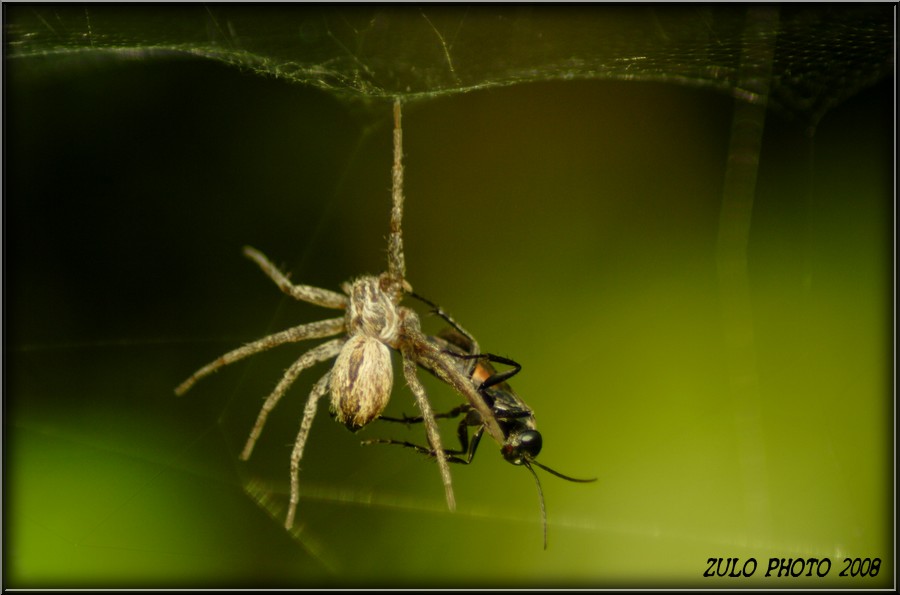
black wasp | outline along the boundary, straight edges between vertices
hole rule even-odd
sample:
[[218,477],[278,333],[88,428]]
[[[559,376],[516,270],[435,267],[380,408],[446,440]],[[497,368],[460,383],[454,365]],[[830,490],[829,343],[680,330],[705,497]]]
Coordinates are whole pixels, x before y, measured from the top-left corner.
[[[430,342],[459,362],[460,371],[473,383],[477,393],[490,410],[502,434],[502,441],[496,436],[503,458],[512,464],[526,467],[534,478],[538,489],[544,536],[544,548],[547,548],[547,525],[545,504],[540,481],[532,466],[536,466],[564,480],[581,483],[595,482],[597,478],[579,479],[564,475],[535,460],[542,448],[542,436],[537,429],[533,412],[506,382],[521,370],[521,365],[513,360],[490,353],[481,353],[477,341],[436,304],[414,293],[409,294],[429,305],[434,313],[451,325],[436,336],[427,336]],[[446,413],[436,414],[435,418],[456,418],[463,415],[458,427],[459,450],[444,449],[444,455],[449,462],[467,464],[472,462],[479,443],[488,425],[473,403],[464,403]],[[403,441],[386,439],[369,439],[364,444],[396,444],[430,456],[435,454],[433,449]],[[423,417],[408,417],[396,418],[381,416],[380,420],[405,423],[423,423]],[[509,366],[510,370],[498,372],[491,363]],[[436,376],[435,370],[424,364],[422,367]],[[475,428],[470,438],[469,428]]]

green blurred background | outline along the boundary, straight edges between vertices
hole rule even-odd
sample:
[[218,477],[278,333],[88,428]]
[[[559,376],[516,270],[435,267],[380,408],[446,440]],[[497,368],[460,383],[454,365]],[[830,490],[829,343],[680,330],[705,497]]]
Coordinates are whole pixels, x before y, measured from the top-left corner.
[[[207,62],[178,60],[97,61],[85,68],[33,73],[23,61],[7,62],[5,108],[5,577],[6,587],[621,586],[884,587],[894,578],[891,332],[893,80],[864,91],[827,114],[810,140],[802,123],[768,115],[748,254],[759,400],[752,429],[729,392],[715,250],[733,104],[725,95],[675,85],[592,81],[530,84],[435,99],[406,106],[404,117],[407,210],[404,225],[409,278],[418,292],[440,303],[478,337],[483,348],[523,363],[513,386],[534,410],[546,443],[539,460],[569,475],[599,477],[597,484],[571,484],[542,473],[550,525],[549,550],[543,551],[535,482],[525,471],[506,464],[486,439],[473,465],[452,468],[458,511],[447,512],[437,468],[412,451],[358,445],[360,438],[390,436],[421,441],[421,430],[375,424],[354,437],[320,410],[304,456],[299,532],[292,537],[280,527],[290,449],[309,387],[325,367],[306,372],[273,415],[250,463],[236,461],[262,399],[305,345],[285,347],[234,365],[176,399],[172,389],[196,368],[239,344],[294,324],[332,316],[333,312],[288,300],[240,252],[253,244],[301,282],[336,289],[347,278],[384,269],[389,212],[391,147],[389,103],[358,110],[326,94]],[[763,579],[769,557],[832,559],[828,578]],[[702,579],[709,557],[758,559],[753,579]],[[845,557],[881,558],[878,577],[839,578]],[[389,414],[414,413],[414,403],[398,373]],[[425,377],[434,408],[449,411],[460,397]],[[443,436],[451,442],[456,426],[448,421]]]

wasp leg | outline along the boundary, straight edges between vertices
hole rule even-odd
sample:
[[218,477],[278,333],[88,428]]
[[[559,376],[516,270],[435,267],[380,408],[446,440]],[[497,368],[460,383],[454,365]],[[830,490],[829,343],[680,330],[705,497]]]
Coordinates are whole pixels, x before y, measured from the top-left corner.
[[508,380],[520,372],[522,367],[518,362],[504,357],[489,353],[477,354],[461,354],[445,349],[444,353],[459,359],[483,359],[492,362],[511,366],[513,369],[500,373],[495,373],[482,382],[478,389],[480,391],[491,387]]
[[[485,429],[484,425],[479,426],[470,439],[468,433],[468,425],[465,419],[460,422],[458,429],[458,436],[461,448],[459,450],[443,449],[444,458],[449,462],[461,464],[470,464],[472,461]],[[436,452],[432,449],[404,441],[388,439],[369,439],[361,442],[364,445],[381,444],[391,444],[413,449],[422,454],[433,457],[436,456]]]
[[[379,416],[377,419],[384,421],[407,424],[407,425],[415,423],[423,423],[424,419],[422,416],[408,416],[404,414],[402,418],[397,418],[385,416]],[[446,413],[440,414],[435,414],[435,419],[453,419],[464,413],[467,413],[472,407],[466,403],[453,409]]]

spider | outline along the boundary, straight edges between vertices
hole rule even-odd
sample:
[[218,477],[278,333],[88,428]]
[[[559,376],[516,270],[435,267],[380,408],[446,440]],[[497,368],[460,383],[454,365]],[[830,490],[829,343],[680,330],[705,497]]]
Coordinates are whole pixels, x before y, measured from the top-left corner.
[[[487,431],[494,436],[502,436],[501,430],[489,407],[479,395],[456,361],[422,333],[418,317],[414,310],[400,305],[402,298],[413,290],[406,280],[401,227],[403,208],[403,190],[401,104],[397,99],[394,109],[391,224],[388,242],[388,271],[376,276],[363,276],[342,285],[343,293],[293,283],[258,250],[245,246],[244,251],[283,292],[297,300],[345,312],[342,316],[296,326],[262,338],[226,353],[200,369],[175,389],[176,395],[183,395],[199,380],[236,361],[281,345],[313,339],[336,337],[307,351],[292,364],[266,399],[240,456],[243,461],[249,458],[269,415],[301,372],[317,363],[335,358],[334,365],[312,386],[290,459],[290,499],[285,522],[286,530],[293,527],[299,496],[299,465],[319,400],[328,391],[331,396],[331,407],[336,419],[355,432],[379,417],[389,400],[393,382],[390,349],[400,351],[404,376],[413,393],[424,423],[428,442],[434,452],[444,453],[434,415],[424,389],[416,374],[417,365],[425,368],[465,397],[483,417]],[[455,510],[455,503],[447,455],[437,458],[449,510]]]
[[[543,530],[543,545],[547,549],[547,516],[541,483],[532,466],[536,466],[564,480],[580,483],[594,482],[597,478],[583,479],[569,477],[535,460],[542,448],[542,436],[537,429],[533,412],[506,382],[521,370],[521,365],[513,360],[489,353],[482,353],[476,340],[445,312],[429,300],[410,292],[412,296],[424,302],[433,308],[432,312],[444,319],[451,326],[427,338],[444,353],[456,359],[459,368],[470,380],[482,400],[491,410],[493,419],[497,421],[502,432],[501,455],[511,464],[524,466],[534,477],[538,492]],[[444,414],[436,414],[435,418],[455,418],[464,415],[458,426],[459,450],[444,449],[443,455],[450,463],[471,464],[486,427],[482,413],[468,401]],[[390,444],[399,445],[433,457],[438,451],[405,441],[386,439],[368,439],[363,444]],[[395,418],[381,416],[380,420],[410,424],[423,422],[422,416]],[[511,366],[510,370],[498,373],[490,362]],[[473,435],[469,437],[469,427],[475,428]],[[431,373],[426,361],[422,366]]]

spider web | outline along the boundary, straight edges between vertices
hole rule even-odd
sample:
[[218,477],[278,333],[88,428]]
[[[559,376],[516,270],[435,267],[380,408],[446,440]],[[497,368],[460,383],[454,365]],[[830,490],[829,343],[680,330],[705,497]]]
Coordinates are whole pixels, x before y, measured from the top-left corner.
[[[822,128],[814,162],[820,181],[808,178],[809,141],[795,129],[766,118],[770,146],[757,148],[764,167],[754,212],[756,333],[761,356],[763,440],[810,463],[800,470],[789,457],[766,461],[767,485],[746,492],[732,468],[739,455],[715,326],[706,315],[719,310],[717,285],[710,277],[735,95],[745,95],[737,67],[745,21],[722,9],[620,9],[604,40],[623,54],[600,53],[576,9],[553,20],[537,9],[392,10],[181,8],[125,8],[7,7],[10,90],[6,270],[8,285],[7,440],[9,527],[17,548],[4,561],[23,585],[102,586],[537,585],[636,585],[639,576],[690,583],[710,556],[831,556],[836,574],[842,555],[893,557],[883,538],[882,471],[883,385],[883,248],[888,152],[877,152],[888,121],[861,117],[870,102],[835,110],[835,129],[821,116],[891,70],[890,29],[882,7],[781,11],[775,44],[794,59],[773,53],[771,106]],[[420,430],[379,427],[353,437],[320,410],[303,460],[300,524],[292,536],[281,529],[287,485],[286,463],[305,393],[322,368],[306,372],[273,415],[249,466],[236,459],[262,400],[298,352],[275,352],[219,374],[181,400],[170,391],[191,369],[243,341],[322,316],[322,310],[287,301],[239,253],[245,242],[261,247],[298,280],[333,289],[352,275],[383,269],[390,167],[389,109],[362,116],[331,100],[394,94],[437,98],[489,86],[494,92],[456,97],[459,103],[422,102],[406,113],[408,260],[415,288],[450,309],[490,349],[526,364],[516,389],[536,411],[547,442],[542,460],[564,472],[602,477],[594,490],[543,477],[550,520],[550,550],[542,552],[534,483],[484,443],[473,466],[452,469],[460,511],[447,513],[436,468],[413,453],[358,446],[358,438],[393,435],[418,442]],[[144,59],[188,53],[275,76],[267,82],[185,62]],[[550,46],[525,58],[487,33],[491,24]],[[298,32],[321,52],[310,60],[277,50]],[[567,78],[614,79],[598,93],[584,83],[502,87]],[[425,377],[434,408],[447,411],[458,399]],[[398,385],[388,413],[411,413],[412,397]],[[756,529],[759,511],[747,494],[769,498],[767,531]],[[389,50],[406,51],[406,62],[381,57]],[[659,86],[630,85],[633,80],[677,83]],[[312,93],[286,79],[328,91]],[[803,202],[815,187],[815,209]]]
[[[50,6],[6,7],[6,48],[9,58],[44,57],[54,67],[115,56],[124,60],[178,54],[197,56],[227,63],[250,71],[316,87],[344,97],[435,97],[480,89],[547,80],[598,79],[668,82],[722,91],[751,102],[760,98],[739,79],[738,70],[745,39],[745,7],[719,6],[677,7],[654,6],[622,7],[409,7],[201,6]],[[892,5],[782,7],[777,27],[759,34],[778,40],[770,83],[770,107],[814,123],[837,104],[890,73],[893,67]]]

